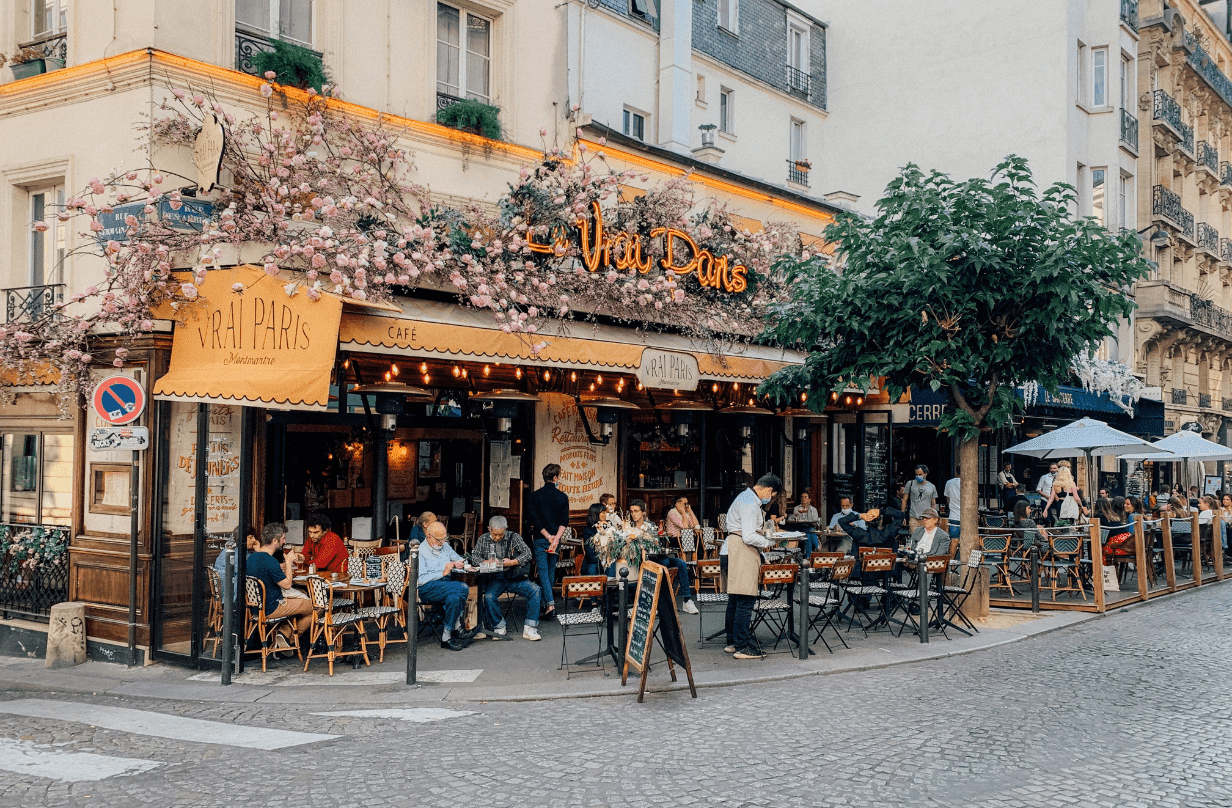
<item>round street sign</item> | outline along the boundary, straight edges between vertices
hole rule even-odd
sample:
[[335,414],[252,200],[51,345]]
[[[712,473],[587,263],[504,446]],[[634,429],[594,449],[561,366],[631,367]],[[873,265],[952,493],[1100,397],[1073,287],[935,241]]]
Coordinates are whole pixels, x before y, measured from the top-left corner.
[[93,404],[96,414],[103,420],[112,425],[123,425],[135,421],[142,413],[146,404],[144,390],[137,382],[127,376],[112,376],[99,383],[93,394]]

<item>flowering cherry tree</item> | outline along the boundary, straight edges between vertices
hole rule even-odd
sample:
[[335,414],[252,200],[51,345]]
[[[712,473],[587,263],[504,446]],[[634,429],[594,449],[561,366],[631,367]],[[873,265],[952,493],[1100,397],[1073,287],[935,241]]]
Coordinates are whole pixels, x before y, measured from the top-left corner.
[[[100,281],[27,321],[0,327],[0,359],[10,371],[0,388],[58,372],[62,401],[88,389],[93,341],[99,334],[120,335],[119,344],[154,329],[155,312],[188,313],[206,273],[237,250],[257,251],[267,274],[285,279],[284,292],[317,300],[326,293],[375,302],[418,288],[454,291],[463,303],[490,311],[502,330],[524,335],[535,351],[576,322],[605,317],[636,326],[674,325],[712,345],[751,338],[762,311],[787,299],[787,286],[773,268],[780,255],[799,252],[799,237],[790,225],[770,223],[756,234],[742,228],[723,205],[696,205],[687,176],[641,192],[628,192],[641,177],[611,169],[601,151],[579,141],[568,150],[545,146],[542,162],[524,167],[495,206],[448,207],[435,202],[429,189],[413,181],[413,158],[399,143],[398,129],[381,118],[367,123],[343,112],[329,92],[287,90],[267,82],[260,87],[266,109],[231,112],[200,88],[171,88],[146,127],[148,151],[191,149],[199,129],[212,117],[225,129],[221,188],[212,196],[213,214],[200,230],[187,230],[155,215],[160,206],[181,210],[188,180],[154,166],[93,179],[58,212],[59,219],[87,221],[86,245],[76,251],[102,254]],[[142,207],[125,216],[123,237],[101,242],[108,215],[135,202]],[[111,364],[122,368],[128,351],[118,347]]]

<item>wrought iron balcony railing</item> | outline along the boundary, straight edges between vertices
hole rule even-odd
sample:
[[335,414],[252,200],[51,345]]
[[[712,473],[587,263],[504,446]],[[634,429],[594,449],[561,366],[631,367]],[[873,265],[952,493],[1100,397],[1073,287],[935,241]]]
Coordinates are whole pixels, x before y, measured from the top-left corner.
[[51,606],[68,600],[70,528],[62,526],[2,523],[0,527],[0,616],[7,618],[12,616],[45,621],[50,612]]
[[1193,215],[1182,207],[1181,197],[1177,194],[1162,186],[1153,186],[1152,197],[1152,214],[1165,217],[1173,222],[1183,234],[1192,239],[1194,235],[1194,222]]
[[436,94],[436,109],[438,112],[463,101],[463,98],[458,97],[438,91]]
[[1197,43],[1196,39],[1190,31],[1185,31],[1184,42],[1190,52],[1187,56],[1187,61],[1197,75],[1205,81],[1226,104],[1232,106],[1232,79],[1223,73],[1214,59]]
[[787,87],[789,92],[796,93],[808,99],[811,95],[811,84],[812,78],[810,74],[800,70],[790,65],[786,65]]
[[1204,222],[1198,222],[1196,226],[1196,239],[1199,249],[1205,250],[1216,255],[1219,253],[1219,236],[1218,232],[1215,228]]
[[1225,161],[1220,164],[1219,176],[1221,184],[1232,187],[1232,163]]
[[1228,337],[1232,338],[1232,313],[1215,305],[1210,301],[1191,294],[1190,299],[1190,316],[1194,325],[1202,326]]
[[1179,144],[1182,149],[1191,156],[1195,154],[1194,146],[1195,142],[1193,128],[1187,124],[1181,122],[1180,129],[1181,138]]
[[1220,240],[1220,249],[1219,253],[1221,261],[1232,263],[1232,239],[1227,239],[1225,238]]
[[1186,405],[1187,403],[1187,391],[1183,389],[1171,389],[1171,404]]
[[44,285],[4,289],[5,301],[5,323],[31,322],[38,319],[51,310],[54,305],[63,301],[64,284],[50,284]]
[[[265,52],[273,52],[273,47],[270,38],[261,34],[237,30],[235,31],[236,55],[236,70],[257,76],[258,72],[254,62],[258,54]],[[323,59],[323,53],[309,49],[318,59]]]
[[1223,397],[1222,400],[1222,409],[1228,412],[1232,412],[1232,398]]
[[1166,91],[1157,88],[1153,95],[1153,118],[1168,124],[1179,133],[1184,125],[1180,106]]
[[1199,408],[1212,408],[1212,396],[1209,394],[1203,394],[1199,393]]
[[804,186],[808,186],[809,168],[807,164],[788,159],[788,181],[792,183]]
[[18,46],[20,50],[30,49],[38,52],[43,59],[58,60],[60,66],[64,66],[67,56],[67,33],[60,33],[47,36]]
[[1120,7],[1120,18],[1127,26],[1133,30],[1138,30],[1138,0],[1121,0]]
[[1128,110],[1121,108],[1121,117],[1120,140],[1136,152],[1138,149],[1138,119]]
[[1196,161],[1201,165],[1205,167],[1213,174],[1218,175],[1218,171],[1219,163],[1217,150],[1209,143],[1205,141],[1197,141]]

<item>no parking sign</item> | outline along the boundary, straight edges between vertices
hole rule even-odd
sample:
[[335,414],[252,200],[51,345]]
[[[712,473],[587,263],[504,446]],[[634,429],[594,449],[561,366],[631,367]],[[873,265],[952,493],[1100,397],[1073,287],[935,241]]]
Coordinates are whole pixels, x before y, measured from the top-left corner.
[[93,406],[97,415],[107,423],[118,426],[130,423],[138,419],[144,410],[146,399],[143,388],[133,379],[125,376],[112,376],[99,383],[95,389],[93,396]]

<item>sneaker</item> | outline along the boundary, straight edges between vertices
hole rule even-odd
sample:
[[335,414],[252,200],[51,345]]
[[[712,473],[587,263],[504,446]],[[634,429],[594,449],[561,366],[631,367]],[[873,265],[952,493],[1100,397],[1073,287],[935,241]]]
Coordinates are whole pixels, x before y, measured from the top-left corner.
[[728,645],[723,649],[725,653],[731,654],[735,653],[737,649],[734,645]]
[[523,637],[525,640],[532,641],[538,641],[542,639],[541,636],[535,627],[528,626],[524,626]]
[[751,650],[742,650],[734,653],[734,658],[742,660],[759,660],[764,658],[764,654],[759,653]]
[[467,642],[455,637],[447,641],[443,640],[441,642],[441,646],[442,648],[454,651],[460,651],[467,647]]
[[689,599],[684,602],[682,609],[685,613],[693,615],[699,614],[699,610],[691,599]]
[[503,627],[498,627],[493,630],[492,635],[492,640],[499,640],[505,637],[507,632],[507,628],[502,626]]
[[274,638],[272,647],[274,651],[293,651],[294,649],[287,636],[281,633],[277,633]]

